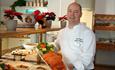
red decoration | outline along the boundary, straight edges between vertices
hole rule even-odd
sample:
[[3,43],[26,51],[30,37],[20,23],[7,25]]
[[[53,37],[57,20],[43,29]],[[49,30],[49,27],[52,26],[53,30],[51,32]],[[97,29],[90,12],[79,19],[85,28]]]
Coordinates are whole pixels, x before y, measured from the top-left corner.
[[13,11],[14,10],[6,10],[4,11],[5,15],[3,15],[12,20],[13,20],[15,15],[16,17],[17,15],[17,18],[21,20],[22,21],[23,21],[22,16],[21,18],[22,13]]
[[46,44],[45,43],[41,43],[43,44],[40,44],[41,49],[42,48],[46,48]]
[[13,11],[14,10],[5,10],[4,13],[11,15],[17,16],[22,15],[22,13]]
[[46,18],[46,20],[55,20],[55,15],[56,17],[55,13],[51,12],[44,12],[42,13],[38,10],[37,10],[33,12],[33,14],[35,18],[36,21],[43,20],[41,19]]
[[38,10],[37,10],[33,12],[34,16],[36,16],[42,13]]
[[61,17],[59,17],[59,21],[66,20],[67,20],[67,16],[65,15]]

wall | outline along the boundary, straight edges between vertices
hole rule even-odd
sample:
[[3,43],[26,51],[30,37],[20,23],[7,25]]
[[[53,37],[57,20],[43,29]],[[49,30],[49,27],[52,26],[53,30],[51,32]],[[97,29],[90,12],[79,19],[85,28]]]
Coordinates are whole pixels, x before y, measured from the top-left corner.
[[95,3],[94,5],[95,1],[96,0],[76,0],[76,2],[78,2],[82,7],[83,14],[81,18],[81,22],[85,23],[91,30],[93,26],[93,14]]
[[89,10],[94,10],[95,2],[95,0],[76,0],[76,3],[77,1],[80,5],[81,3],[82,8],[87,8]]
[[115,3],[114,5],[115,1],[115,0],[95,0],[95,13],[98,14],[111,14],[115,15]]
[[88,10],[84,8],[82,12],[83,12],[81,19],[81,22],[85,23],[87,27],[89,27],[91,30],[93,26],[93,21],[92,23],[93,19],[93,11],[88,11]]
[[52,28],[59,27],[60,27],[60,23],[59,25],[60,22],[58,21],[58,17],[65,15],[66,15],[67,10],[67,6],[72,2],[75,0],[65,0],[67,1],[63,0],[55,0],[57,1],[53,0],[48,0],[49,4],[48,2],[48,10],[51,11],[55,12],[57,17],[57,19],[52,23],[54,23]]

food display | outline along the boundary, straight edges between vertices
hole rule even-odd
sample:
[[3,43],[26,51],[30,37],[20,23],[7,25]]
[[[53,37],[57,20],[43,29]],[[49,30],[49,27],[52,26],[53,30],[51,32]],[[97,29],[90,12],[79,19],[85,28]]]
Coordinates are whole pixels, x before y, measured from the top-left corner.
[[44,60],[48,63],[52,70],[66,70],[65,66],[62,60],[62,57],[58,54],[54,52],[50,52],[43,55]]
[[20,64],[22,65],[17,65],[16,68],[16,70],[29,70],[29,66],[25,65],[24,65]]
[[[31,50],[25,49],[18,49],[14,50],[9,54],[8,55],[7,57],[6,55],[6,58],[5,57],[4,55],[4,57],[5,59],[4,60],[7,60],[7,63],[6,61],[5,66],[6,70],[66,70],[65,67],[65,66],[62,60],[62,57],[58,54],[54,52],[54,45],[47,43],[39,43],[37,47]],[[11,58],[15,58],[15,61],[12,61],[12,59],[7,59],[8,56],[14,56]],[[38,55],[40,59],[40,63],[36,64],[38,63],[36,62],[38,58],[37,57]],[[39,53],[41,52],[42,54]],[[23,59],[25,60],[22,60]]]
[[41,42],[43,43],[39,43],[37,47],[39,50],[39,52],[43,53],[38,55],[42,57],[40,58],[44,58],[42,60],[47,64],[49,65],[52,70],[66,70],[65,66],[62,60],[62,56],[61,55],[54,52],[54,47],[56,47],[52,44],[46,43]]
[[11,52],[13,55],[27,55],[31,53],[31,51],[29,50],[21,49],[17,49]]
[[12,65],[8,64],[6,64],[3,62],[4,63],[0,63],[0,70],[16,70]]
[[36,70],[48,70],[43,67],[37,67]]
[[16,70],[13,66],[9,64],[5,64],[5,70]]
[[17,60],[25,60],[25,56],[29,55],[30,53],[31,55],[31,51],[29,50],[21,49],[17,49],[11,52],[11,54],[14,55],[14,58],[12,59]]
[[28,66],[23,65],[19,65],[16,67],[21,68],[28,68]]

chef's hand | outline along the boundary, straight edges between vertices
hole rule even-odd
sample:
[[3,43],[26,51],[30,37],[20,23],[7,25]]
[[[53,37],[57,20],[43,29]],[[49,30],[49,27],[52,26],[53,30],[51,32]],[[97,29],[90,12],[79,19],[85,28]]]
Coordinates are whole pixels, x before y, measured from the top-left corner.
[[69,70],[73,70],[74,66],[71,64],[68,65]]

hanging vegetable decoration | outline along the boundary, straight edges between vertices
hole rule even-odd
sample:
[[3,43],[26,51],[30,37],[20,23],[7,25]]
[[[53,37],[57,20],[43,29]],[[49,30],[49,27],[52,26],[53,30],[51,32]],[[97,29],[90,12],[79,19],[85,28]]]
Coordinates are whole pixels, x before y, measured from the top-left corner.
[[13,11],[17,11],[15,9],[16,6],[26,6],[26,1],[24,0],[18,0],[16,1],[10,6]]

